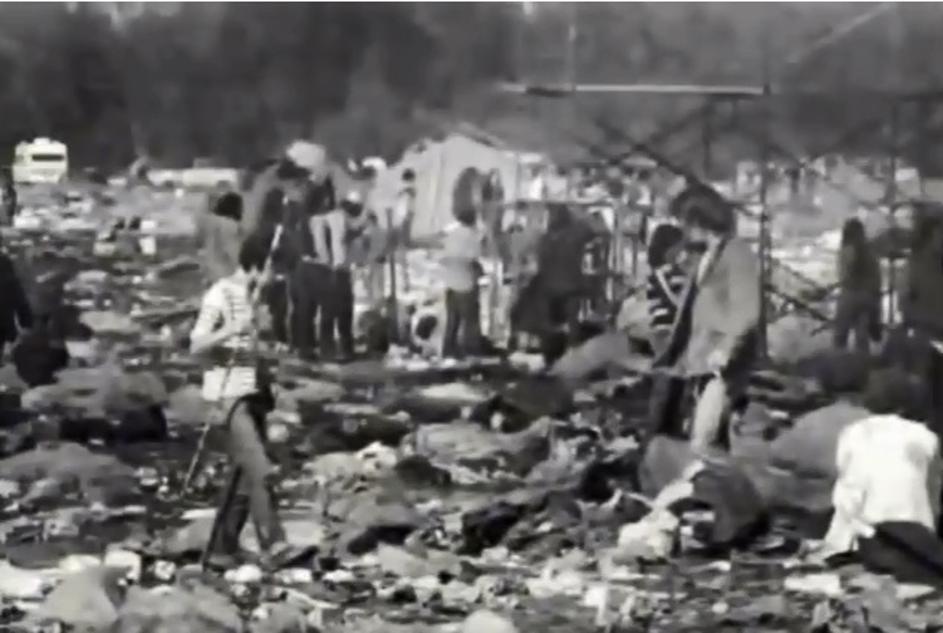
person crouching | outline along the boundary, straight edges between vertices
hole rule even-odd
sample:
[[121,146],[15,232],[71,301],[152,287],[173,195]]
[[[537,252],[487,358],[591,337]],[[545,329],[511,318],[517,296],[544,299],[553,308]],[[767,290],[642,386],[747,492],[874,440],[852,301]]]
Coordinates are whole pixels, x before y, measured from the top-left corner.
[[265,416],[273,409],[274,401],[269,386],[254,357],[254,309],[251,296],[268,255],[268,246],[255,237],[243,241],[238,256],[238,268],[229,275],[214,282],[204,296],[198,316],[190,335],[190,352],[207,356],[212,364],[203,377],[202,395],[205,400],[218,404],[226,414],[229,456],[238,472],[239,484],[235,498],[222,520],[222,531],[217,543],[222,555],[216,562],[227,567],[239,551],[239,536],[248,518],[252,518],[263,554],[263,563],[272,568],[280,567],[295,554],[286,542],[284,529],[278,516],[273,487],[275,470],[265,451]]

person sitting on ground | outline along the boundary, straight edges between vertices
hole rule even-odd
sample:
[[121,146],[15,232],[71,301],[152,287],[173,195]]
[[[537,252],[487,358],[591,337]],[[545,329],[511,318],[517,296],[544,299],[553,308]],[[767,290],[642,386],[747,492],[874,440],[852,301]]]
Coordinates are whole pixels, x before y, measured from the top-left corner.
[[696,386],[697,400],[690,428],[690,444],[696,453],[701,453],[726,439],[726,419],[733,409],[742,405],[747,379],[756,359],[761,299],[758,283],[759,261],[749,246],[735,235],[736,220],[732,206],[712,188],[695,183],[682,191],[673,202],[674,214],[682,220],[688,247],[700,254],[696,270],[688,282],[681,304],[681,311],[666,350],[681,349],[677,361],[672,364],[673,372],[684,376]]
[[240,488],[222,521],[223,528],[219,543],[223,566],[229,566],[239,551],[239,535],[251,514],[266,565],[275,568],[289,562],[296,553],[286,542],[284,529],[278,516],[272,480],[276,470],[265,453],[265,417],[275,407],[269,381],[260,368],[254,354],[255,319],[252,295],[268,256],[268,249],[257,236],[244,241],[240,248],[237,267],[228,275],[217,280],[204,295],[199,313],[190,335],[191,353],[208,356],[212,367],[204,373],[202,392],[204,400],[218,405],[227,415],[226,426],[229,438],[229,454],[233,468],[238,468]]
[[856,351],[866,354],[870,351],[869,340],[881,338],[881,275],[880,264],[870,245],[862,222],[855,217],[846,221],[843,228],[838,267],[840,291],[835,321],[834,344],[838,349],[846,349],[849,333],[853,331]]
[[445,289],[446,322],[443,337],[443,356],[453,358],[479,354],[481,341],[480,310],[478,280],[481,274],[480,259],[482,255],[483,237],[477,226],[477,215],[473,207],[467,206],[456,211],[457,225],[447,231],[442,244],[441,263]]

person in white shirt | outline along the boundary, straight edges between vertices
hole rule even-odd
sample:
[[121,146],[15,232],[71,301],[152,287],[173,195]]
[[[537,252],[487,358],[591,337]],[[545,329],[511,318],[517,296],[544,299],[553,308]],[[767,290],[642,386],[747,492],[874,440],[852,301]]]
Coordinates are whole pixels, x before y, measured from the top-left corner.
[[467,208],[456,211],[457,225],[447,231],[442,244],[441,264],[445,288],[446,320],[443,342],[443,356],[457,358],[479,352],[481,340],[480,311],[478,280],[480,276],[483,237],[477,226],[474,208]]
[[323,303],[323,309],[319,326],[319,341],[322,358],[333,358],[342,361],[350,359],[354,355],[353,321],[354,298],[351,270],[351,254],[348,247],[351,240],[363,230],[366,218],[361,197],[355,190],[348,193],[340,207],[325,213],[312,216],[310,223],[316,261],[331,269],[331,279],[328,294]]
[[268,256],[268,248],[260,240],[249,238],[240,247],[238,269],[215,282],[206,293],[190,336],[190,352],[209,358],[211,366],[204,374],[202,391],[203,399],[218,405],[225,412],[229,454],[239,486],[235,497],[222,521],[222,531],[217,544],[221,551],[217,562],[229,567],[239,553],[239,536],[247,519],[252,518],[266,565],[275,568],[289,562],[296,552],[286,543],[284,530],[278,515],[271,481],[275,470],[266,453],[264,441],[265,416],[274,406],[274,400],[264,375],[259,370],[254,351],[255,332],[252,295]]
[[416,177],[415,172],[407,167],[402,176],[402,184],[397,196],[393,212],[393,224],[390,228],[390,246],[391,256],[395,258],[398,279],[391,280],[391,283],[400,283],[400,292],[396,295],[401,297],[403,292],[409,292],[410,288],[408,269],[408,253],[412,240],[412,226],[415,215],[417,193],[415,181]]

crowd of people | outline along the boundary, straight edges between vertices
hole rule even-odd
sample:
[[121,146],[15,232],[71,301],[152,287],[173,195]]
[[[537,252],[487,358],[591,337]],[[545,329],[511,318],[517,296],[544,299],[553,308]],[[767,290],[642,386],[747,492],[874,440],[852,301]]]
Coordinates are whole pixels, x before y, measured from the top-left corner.
[[[231,458],[239,473],[237,500],[226,509],[218,548],[224,558],[237,553],[237,534],[251,516],[272,566],[290,561],[295,552],[287,544],[275,508],[272,466],[265,454],[265,417],[274,405],[270,379],[259,360],[260,332],[278,349],[307,361],[346,362],[362,352],[384,353],[392,340],[423,353],[458,359],[493,353],[496,345],[484,335],[481,322],[483,259],[501,259],[505,282],[513,286],[508,349],[528,347],[535,338],[551,376],[570,384],[639,353],[648,357],[652,381],[648,433],[686,436],[696,454],[724,448],[729,439],[730,420],[746,405],[746,385],[758,359],[763,296],[759,286],[760,264],[750,245],[737,235],[736,210],[717,191],[701,183],[690,183],[673,197],[659,219],[626,205],[613,219],[591,205],[566,201],[527,201],[508,205],[500,201],[500,181],[489,175],[483,195],[454,207],[454,222],[435,240],[442,291],[433,311],[396,304],[409,288],[407,252],[414,242],[411,226],[415,214],[416,174],[404,169],[395,201],[389,209],[370,209],[356,186],[339,192],[322,147],[298,141],[278,159],[259,166],[238,190],[215,194],[198,230],[207,287],[190,338],[191,352],[206,359],[202,396],[226,414]],[[852,337],[855,351],[866,354],[881,335],[881,263],[859,219],[850,219],[844,227],[838,265],[838,295],[833,344],[844,349]],[[638,214],[646,277],[636,288],[648,309],[645,340],[614,329],[610,313],[595,325],[586,321],[614,294],[606,274],[613,261],[614,233],[623,229],[619,213]],[[51,310],[32,309],[7,255],[0,256],[0,281],[11,298],[0,317],[0,344],[15,342],[22,349],[32,331],[51,332]],[[355,279],[359,276],[375,317],[361,347],[354,329]],[[912,283],[912,294],[927,290]]]

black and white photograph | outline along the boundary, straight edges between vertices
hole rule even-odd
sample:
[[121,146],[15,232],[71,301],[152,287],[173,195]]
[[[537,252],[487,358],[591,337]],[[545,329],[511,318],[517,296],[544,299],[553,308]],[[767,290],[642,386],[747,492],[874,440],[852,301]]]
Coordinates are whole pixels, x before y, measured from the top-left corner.
[[943,4],[934,2],[0,2],[0,633],[784,633],[928,633],[943,628]]

